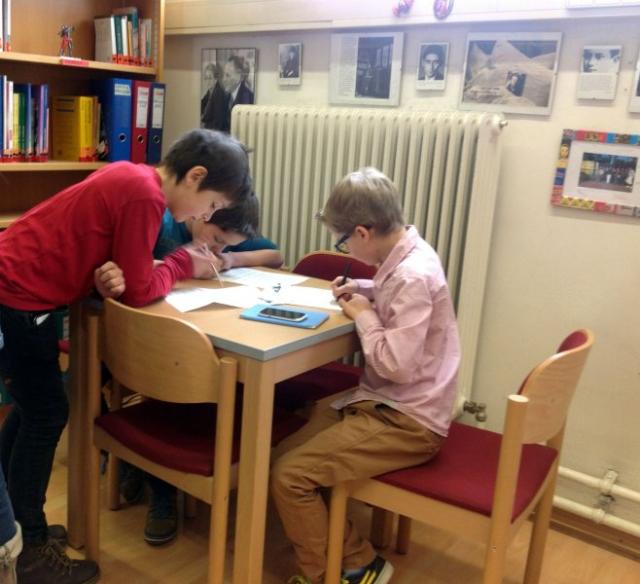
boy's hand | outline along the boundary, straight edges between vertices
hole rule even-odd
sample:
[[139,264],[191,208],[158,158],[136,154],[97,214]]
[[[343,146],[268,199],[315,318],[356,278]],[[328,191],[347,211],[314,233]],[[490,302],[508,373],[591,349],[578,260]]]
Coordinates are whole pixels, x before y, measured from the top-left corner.
[[337,299],[344,295],[344,299],[349,300],[352,294],[356,293],[359,288],[358,284],[354,279],[347,278],[346,284],[342,285],[343,276],[339,276],[331,282],[331,289],[334,296]]
[[221,272],[229,269],[232,268],[234,264],[233,259],[233,253],[229,252],[224,253],[217,253],[216,256],[221,262],[222,267],[220,268]]
[[209,250],[202,247],[197,247],[189,245],[184,246],[191,258],[193,269],[193,277],[199,279],[210,279],[216,277],[216,269],[219,273],[222,269],[222,260],[216,256]]
[[125,281],[122,270],[114,262],[110,261],[97,268],[94,272],[94,280],[95,286],[99,294],[104,298],[118,298],[125,290]]
[[366,297],[360,294],[355,293],[348,299],[345,297],[339,298],[338,302],[346,315],[355,320],[359,313],[368,310],[372,310],[372,304]]

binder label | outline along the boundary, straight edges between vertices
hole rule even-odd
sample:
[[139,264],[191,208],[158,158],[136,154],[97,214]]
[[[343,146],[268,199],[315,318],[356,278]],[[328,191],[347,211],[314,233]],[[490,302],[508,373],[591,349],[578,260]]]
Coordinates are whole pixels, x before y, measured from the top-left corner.
[[123,96],[130,97],[131,95],[131,85],[129,84],[114,83],[114,94],[117,96]]

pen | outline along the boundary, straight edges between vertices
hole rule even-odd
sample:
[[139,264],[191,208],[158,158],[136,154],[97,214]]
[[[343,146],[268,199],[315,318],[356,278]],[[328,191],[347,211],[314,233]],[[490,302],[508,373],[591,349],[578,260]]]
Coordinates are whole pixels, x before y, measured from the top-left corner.
[[[219,272],[216,267],[214,263],[210,260],[210,265],[218,281],[220,287],[222,288],[223,286],[222,280],[221,280]],[[212,255],[210,250],[206,245],[202,245],[200,249],[208,258]]]
[[[345,268],[341,282],[340,281],[340,286],[344,286],[347,282],[348,276],[349,276],[352,264],[348,263]],[[336,301],[343,297],[347,293],[341,293],[336,299]]]

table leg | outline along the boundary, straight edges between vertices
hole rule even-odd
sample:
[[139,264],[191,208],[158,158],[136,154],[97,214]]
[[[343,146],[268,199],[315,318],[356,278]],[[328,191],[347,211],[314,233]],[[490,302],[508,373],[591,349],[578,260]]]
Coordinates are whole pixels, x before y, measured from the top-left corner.
[[247,374],[245,379],[244,388],[241,445],[239,469],[233,580],[233,584],[254,584],[262,582],[262,576],[268,489],[270,449],[273,411],[274,383],[273,365],[268,362],[250,361],[247,365]]

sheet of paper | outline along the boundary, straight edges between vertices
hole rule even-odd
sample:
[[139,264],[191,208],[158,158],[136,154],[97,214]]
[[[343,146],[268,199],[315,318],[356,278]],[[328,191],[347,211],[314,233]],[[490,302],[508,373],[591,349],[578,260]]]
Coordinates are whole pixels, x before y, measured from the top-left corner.
[[276,303],[290,304],[318,308],[323,310],[342,311],[341,307],[335,300],[331,291],[332,290],[303,286],[290,286],[280,290],[277,294],[273,295],[273,302]]
[[166,296],[166,300],[179,311],[185,312],[197,309],[208,305],[214,303],[243,308],[247,308],[264,301],[260,296],[261,292],[258,288],[247,286],[234,286],[236,287],[216,288],[203,288],[183,289],[174,291]]
[[220,274],[221,279],[239,284],[261,288],[268,288],[288,286],[298,284],[308,279],[307,277],[294,274],[289,274],[270,272],[249,268],[233,268]]

